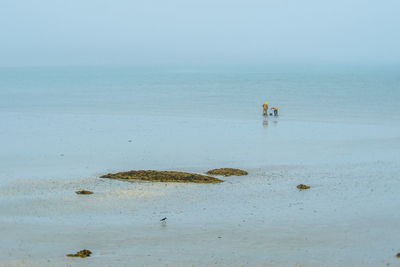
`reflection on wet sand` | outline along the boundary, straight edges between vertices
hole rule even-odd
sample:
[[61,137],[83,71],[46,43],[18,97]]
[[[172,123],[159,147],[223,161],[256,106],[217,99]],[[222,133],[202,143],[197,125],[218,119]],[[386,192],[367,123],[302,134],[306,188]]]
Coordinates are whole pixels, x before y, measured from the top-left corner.
[[[268,118],[264,118],[263,121],[263,127],[268,127],[269,123],[269,122]],[[274,119],[272,120],[273,124],[274,125],[276,126],[278,122],[278,120],[276,119]]]
[[269,122],[268,123],[268,118],[265,117],[263,120],[263,127],[267,127]]

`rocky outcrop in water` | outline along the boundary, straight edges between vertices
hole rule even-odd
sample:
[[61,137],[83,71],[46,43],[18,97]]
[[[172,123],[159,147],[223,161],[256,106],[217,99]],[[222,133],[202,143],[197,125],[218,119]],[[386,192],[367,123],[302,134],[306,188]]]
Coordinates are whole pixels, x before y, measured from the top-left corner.
[[140,180],[140,181],[161,182],[167,182],[190,183],[207,183],[212,184],[224,182],[222,180],[209,176],[184,172],[168,171],[141,170],[137,171],[120,172],[113,174],[109,174],[101,176],[101,178],[105,178],[114,179],[125,181]]

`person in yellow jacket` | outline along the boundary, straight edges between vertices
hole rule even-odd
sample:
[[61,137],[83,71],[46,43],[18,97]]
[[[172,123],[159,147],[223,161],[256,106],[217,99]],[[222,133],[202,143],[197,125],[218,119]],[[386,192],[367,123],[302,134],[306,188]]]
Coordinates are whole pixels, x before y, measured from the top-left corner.
[[268,116],[268,102],[265,102],[263,105],[263,116]]

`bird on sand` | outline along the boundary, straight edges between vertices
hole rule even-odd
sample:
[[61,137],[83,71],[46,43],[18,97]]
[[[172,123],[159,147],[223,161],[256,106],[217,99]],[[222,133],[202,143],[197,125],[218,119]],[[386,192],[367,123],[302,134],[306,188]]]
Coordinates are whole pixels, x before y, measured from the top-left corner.
[[166,222],[167,218],[168,217],[165,217],[160,220],[162,222]]

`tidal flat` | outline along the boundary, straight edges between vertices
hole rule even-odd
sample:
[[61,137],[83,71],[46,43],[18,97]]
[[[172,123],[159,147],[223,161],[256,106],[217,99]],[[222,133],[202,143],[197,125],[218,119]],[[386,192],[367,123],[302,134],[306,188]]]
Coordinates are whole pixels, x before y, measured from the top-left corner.
[[[3,253],[0,262],[4,266],[122,266],[184,266],[196,264],[200,266],[217,264],[223,266],[320,266],[350,266],[354,265],[373,266],[398,265],[398,223],[400,216],[396,211],[398,207],[399,167],[386,163],[357,164],[298,166],[273,166],[249,169],[249,175],[245,177],[230,177],[226,182],[217,184],[194,184],[137,182],[129,183],[95,177],[88,179],[48,180],[39,182],[17,181],[1,189],[0,194],[2,249]],[[93,253],[87,258],[67,258],[65,253],[87,249]],[[83,185],[97,193],[86,197],[77,196],[74,192]],[[312,190],[299,191],[296,187],[301,181],[312,186]],[[159,220],[164,217],[169,218],[164,225]],[[378,176],[387,183],[377,183]]]

